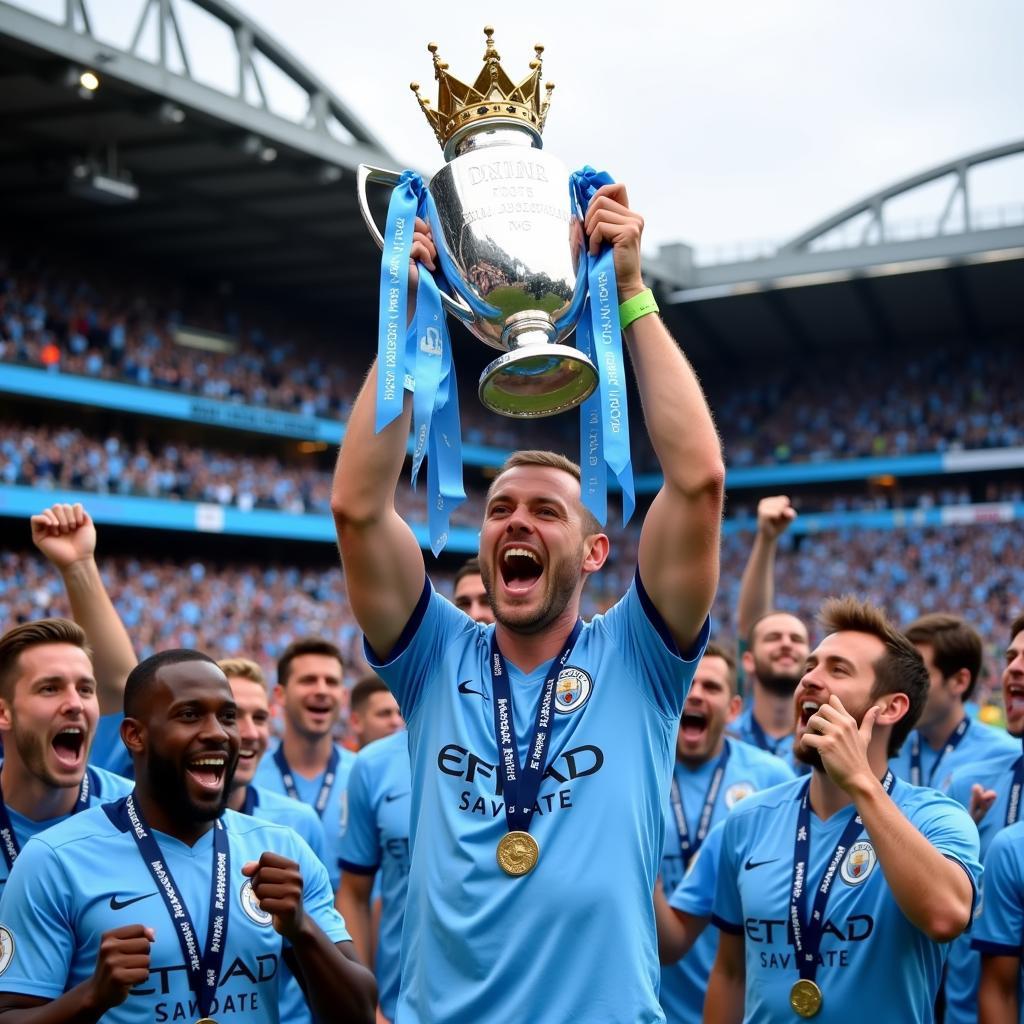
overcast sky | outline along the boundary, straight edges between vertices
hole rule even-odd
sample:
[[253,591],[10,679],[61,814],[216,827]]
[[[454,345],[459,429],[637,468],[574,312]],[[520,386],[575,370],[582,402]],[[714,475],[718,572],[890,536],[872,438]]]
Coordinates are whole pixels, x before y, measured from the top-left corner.
[[[441,152],[407,85],[415,79],[436,99],[427,41],[436,41],[455,74],[471,80],[481,68],[484,23],[494,24],[497,47],[512,77],[525,76],[534,41],[545,44],[545,76],[557,83],[545,133],[545,147],[573,168],[588,162],[629,184],[631,203],[647,217],[647,244],[685,239],[706,254],[735,242],[782,241],[881,187],[957,156],[1024,137],[1024,3],[1012,0],[683,0],[674,4],[596,0],[587,5],[556,2],[519,4],[412,0],[352,3],[341,0],[233,0],[322,78],[366,122],[400,162],[431,173],[442,163]],[[989,172],[972,197],[977,207],[1024,203],[1024,157]],[[88,0],[106,18],[127,24],[142,0]],[[906,204],[900,215],[912,220],[940,201],[933,198]],[[17,0],[29,6],[57,0]]]

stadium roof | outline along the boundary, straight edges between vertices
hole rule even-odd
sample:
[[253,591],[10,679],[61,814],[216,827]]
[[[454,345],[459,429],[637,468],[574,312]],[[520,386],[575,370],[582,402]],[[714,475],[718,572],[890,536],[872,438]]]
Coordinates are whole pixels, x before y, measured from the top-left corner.
[[[665,246],[651,264],[665,297],[666,315],[692,357],[701,362],[751,360],[761,355],[791,359],[848,346],[887,348],[912,341],[1022,335],[1024,328],[1024,226],[1024,191],[1020,207],[984,215],[984,177],[978,173],[1002,162],[1024,165],[1024,139],[1009,144],[967,155],[894,184],[837,213],[763,258],[696,266],[686,245]],[[891,210],[913,193],[932,206],[932,215],[910,227],[893,220]]]
[[[129,259],[173,267],[176,276],[228,281],[240,289],[276,289],[317,302],[376,301],[374,275],[363,272],[366,259],[380,259],[357,211],[353,170],[360,161],[394,167],[394,161],[366,125],[305,66],[225,0],[141,0],[134,25],[120,16],[130,35],[115,42],[99,31],[100,5],[88,0],[65,0],[63,21],[49,20],[0,0],[0,112],[6,127],[0,138],[0,205],[16,225],[60,239],[61,233]],[[213,39],[221,45],[215,59],[228,87],[212,86],[196,67],[196,51],[209,52]],[[299,100],[299,116],[290,118],[274,109],[277,95]]]

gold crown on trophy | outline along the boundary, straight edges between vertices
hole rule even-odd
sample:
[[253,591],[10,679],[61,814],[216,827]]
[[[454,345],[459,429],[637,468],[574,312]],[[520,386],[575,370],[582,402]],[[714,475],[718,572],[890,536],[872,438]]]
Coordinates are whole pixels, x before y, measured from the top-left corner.
[[494,28],[487,26],[484,31],[487,40],[483,68],[471,86],[448,74],[449,65],[438,56],[438,44],[430,43],[427,50],[432,53],[436,79],[439,84],[437,108],[432,108],[429,100],[421,97],[419,83],[410,84],[442,148],[466,128],[487,121],[513,121],[525,125],[539,136],[543,128],[554,84],[549,81],[545,87],[546,95],[541,97],[542,45],[535,45],[536,58],[529,63],[530,73],[519,84],[515,84],[501,65],[501,59],[493,40]]

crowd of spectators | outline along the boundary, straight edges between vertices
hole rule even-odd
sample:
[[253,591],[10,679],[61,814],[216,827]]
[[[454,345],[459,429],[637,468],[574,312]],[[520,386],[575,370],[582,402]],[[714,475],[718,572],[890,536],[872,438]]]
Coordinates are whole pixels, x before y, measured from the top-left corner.
[[[778,558],[776,604],[812,622],[823,598],[848,591],[884,606],[897,621],[905,623],[926,612],[943,609],[962,615],[982,632],[991,670],[1007,642],[1006,628],[1024,593],[1024,562],[1020,558],[1020,526],[1016,522],[953,527],[823,532],[784,540]],[[358,629],[347,604],[342,573],[327,556],[323,570],[266,564],[221,564],[112,556],[100,560],[105,581],[142,657],[170,647],[197,647],[220,656],[251,655],[271,673],[278,654],[297,635],[321,634],[338,643],[353,674],[364,669]],[[5,628],[30,618],[69,614],[60,577],[33,552],[0,551],[0,625]],[[723,538],[721,584],[712,614],[714,635],[730,643],[736,634],[735,615],[740,579],[753,536],[742,531]],[[589,616],[607,607],[627,588],[635,567],[635,527],[631,527],[613,549],[613,558],[584,591],[584,614]],[[451,576],[428,557],[428,570],[440,591],[450,594]]]
[[[0,421],[0,483],[47,489],[62,488],[93,492],[213,503],[246,511],[266,508],[292,514],[329,514],[331,472],[311,465],[292,465],[272,455],[243,455],[171,441],[137,440],[130,442],[115,434],[99,439],[75,427],[35,427]],[[813,512],[921,508],[980,501],[1024,501],[1024,481],[1013,478],[975,483],[975,491],[965,483],[916,481],[895,487],[880,487],[866,483],[841,493],[826,489],[804,490],[793,495],[793,504],[800,512]],[[483,484],[472,487],[467,478],[467,501],[452,515],[454,525],[478,526],[483,510]],[[418,496],[406,482],[397,492],[399,510],[410,520],[424,520],[422,487]],[[757,495],[739,491],[728,507],[731,517],[755,515]]]
[[[204,304],[169,287],[104,280],[98,272],[4,270],[0,263],[0,360],[144,385],[345,421],[369,358],[370,338],[354,347],[323,328],[280,321],[273,312],[237,314],[228,303]],[[762,360],[723,376],[707,367],[705,382],[732,466],[1024,445],[1024,396],[1016,384],[1019,347],[1011,343],[990,341],[957,350],[949,347],[864,354],[863,359],[845,361],[841,379],[837,377],[832,353],[795,360]],[[577,443],[575,416],[537,422],[508,421],[484,412],[473,396],[473,382],[462,382],[462,412],[465,440],[502,447],[555,446],[571,452]],[[175,330],[185,322],[218,331],[238,341],[234,353],[202,352],[176,343]]]

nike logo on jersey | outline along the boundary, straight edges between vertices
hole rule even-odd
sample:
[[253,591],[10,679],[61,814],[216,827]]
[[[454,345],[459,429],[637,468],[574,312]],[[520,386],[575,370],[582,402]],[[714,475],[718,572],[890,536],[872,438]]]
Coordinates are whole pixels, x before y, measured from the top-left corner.
[[133,904],[151,897],[157,895],[156,891],[140,896],[121,901],[115,896],[111,896],[109,903],[110,909],[116,911],[123,909]]
[[780,858],[774,858],[762,861],[754,861],[749,857],[744,865],[744,870],[751,870],[764,865],[777,861]]
[[410,794],[407,790],[405,792],[394,794],[389,794],[385,795],[385,802],[392,802]]
[[463,694],[468,695],[480,695],[485,701],[490,699],[481,691],[476,689],[472,689],[469,685],[472,680],[464,680],[458,684],[458,691]]

